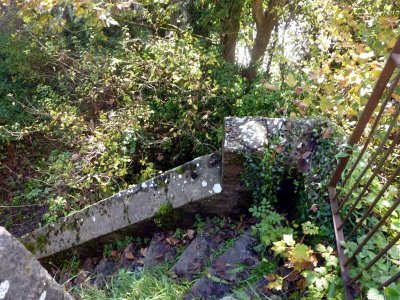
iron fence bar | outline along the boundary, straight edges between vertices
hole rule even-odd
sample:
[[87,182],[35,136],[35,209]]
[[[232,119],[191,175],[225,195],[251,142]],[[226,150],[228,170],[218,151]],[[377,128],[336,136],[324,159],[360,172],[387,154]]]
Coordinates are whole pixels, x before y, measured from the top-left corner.
[[339,213],[335,213],[335,209],[337,208],[337,200],[333,199],[335,198],[336,188],[330,186],[328,189],[333,222],[335,236],[337,251],[338,255],[341,274],[344,284],[344,294],[346,300],[353,300],[353,296],[351,292],[350,285],[348,285],[349,277],[349,267],[344,265],[346,258],[342,244],[344,240],[344,234],[342,229],[338,229],[337,227],[341,222]]
[[[355,232],[362,224],[362,223],[368,216],[379,201],[389,187],[395,179],[396,177],[400,172],[400,165],[399,165],[396,170],[380,191],[373,201],[369,206],[367,210],[363,215],[356,225],[353,228],[346,238],[347,242]],[[346,221],[344,220],[343,220],[341,225]]]
[[347,267],[351,261],[355,259],[355,258],[366,244],[377,231],[384,223],[390,216],[391,214],[397,207],[400,203],[400,198],[397,198],[390,208],[389,209],[381,219],[368,234],[364,240],[360,243],[350,258],[349,258],[343,263],[345,267]]
[[[343,199],[339,204],[338,209],[341,210],[350,197],[353,191],[357,188],[359,184],[366,172],[370,169],[371,165],[375,162],[375,160],[385,145],[390,136],[391,131],[396,124],[397,119],[400,114],[400,104],[399,102],[396,114],[393,119],[393,120],[386,133],[381,143],[378,147],[373,155],[359,176]],[[398,135],[387,150],[386,149],[384,156],[380,160],[379,164],[376,168],[372,175],[364,187],[363,191],[359,194],[358,202],[368,188],[370,184],[381,168],[385,162],[385,161],[392,151],[400,139],[400,135]],[[356,204],[359,202],[355,203]]]
[[[341,184],[343,187],[350,178],[357,166],[365,152],[369,144],[369,143],[372,139],[376,129],[382,116],[387,104],[391,99],[391,97],[394,91],[400,80],[400,72],[399,72],[393,81],[389,89],[384,101],[381,105],[379,112],[375,120],[368,136],[364,144],[362,149],[359,154],[355,162],[352,164],[352,168],[348,171],[345,178],[342,182]],[[335,196],[335,200],[340,195],[341,191],[342,190],[338,190]]]
[[400,280],[400,272],[399,272],[396,274],[388,280],[381,284],[378,289],[380,290],[394,282],[396,282],[399,278]]
[[400,240],[400,233],[398,233],[396,237],[383,249],[374,257],[374,259],[369,262],[355,277],[350,280],[348,284],[351,286],[356,281],[361,278],[363,272],[367,271],[381,258]]
[[397,67],[400,68],[400,54],[396,53],[392,53],[391,56],[391,58],[394,62]]
[[[393,48],[389,57],[373,90],[370,97],[356,126],[350,138],[349,139],[348,144],[352,146],[358,143],[363,133],[365,128],[377,106],[382,95],[394,71],[397,66],[397,54],[400,54],[400,38],[399,38]],[[340,161],[330,181],[329,186],[334,187],[336,186],[347,164],[349,157],[343,157]]]

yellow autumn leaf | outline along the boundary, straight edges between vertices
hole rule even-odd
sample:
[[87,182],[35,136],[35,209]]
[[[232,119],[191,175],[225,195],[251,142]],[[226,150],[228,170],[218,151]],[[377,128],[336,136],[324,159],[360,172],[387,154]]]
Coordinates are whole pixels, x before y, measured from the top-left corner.
[[295,79],[294,75],[290,73],[286,78],[286,83],[288,86],[292,88],[293,87],[297,84],[298,81]]

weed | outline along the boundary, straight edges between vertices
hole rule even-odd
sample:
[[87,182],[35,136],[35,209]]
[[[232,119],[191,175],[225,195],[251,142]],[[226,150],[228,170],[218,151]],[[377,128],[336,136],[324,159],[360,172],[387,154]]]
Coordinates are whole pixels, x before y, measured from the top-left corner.
[[185,281],[175,281],[168,276],[168,272],[169,266],[165,265],[150,269],[144,269],[138,272],[122,271],[111,279],[111,284],[104,290],[99,290],[95,288],[81,290],[80,295],[82,299],[111,300],[129,299],[142,300],[169,300],[182,299],[186,292],[190,288],[190,283]]

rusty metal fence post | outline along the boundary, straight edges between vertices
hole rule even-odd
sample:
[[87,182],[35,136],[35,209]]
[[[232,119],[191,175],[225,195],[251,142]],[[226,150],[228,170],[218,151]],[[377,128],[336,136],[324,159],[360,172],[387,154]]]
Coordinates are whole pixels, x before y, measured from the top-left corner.
[[[394,149],[400,144],[400,131],[398,127],[398,118],[400,114],[400,99],[393,101],[393,94],[400,81],[400,73],[395,77],[396,68],[400,69],[400,37],[394,46],[359,120],[347,143],[352,147],[356,146],[362,140],[361,150],[354,161],[350,161],[352,150],[348,149],[348,156],[341,158],[336,169],[333,174],[329,184],[329,197],[333,220],[333,224],[341,273],[344,284],[345,300],[354,299],[354,293],[352,286],[358,282],[363,272],[367,272],[373,266],[393,248],[400,239],[400,232],[357,274],[351,278],[349,271],[355,262],[356,257],[367,243],[385,223],[400,204],[400,198],[397,198],[380,218],[379,222],[370,230],[364,240],[360,242],[353,253],[348,258],[344,250],[343,243],[349,241],[354,234],[362,226],[364,221],[373,210],[390,185],[395,182],[400,172],[400,161],[378,194],[355,225],[349,224],[349,220],[357,205],[362,199],[375,177],[381,172],[385,165],[388,157],[393,154]],[[385,113],[388,103],[394,103],[395,111],[389,118],[388,125],[384,137],[364,168],[360,175],[355,177],[354,173],[367,149]],[[400,280],[400,272],[387,275],[391,277],[380,285],[378,289],[382,289],[392,283]],[[377,116],[373,118],[373,123],[367,137],[363,139],[367,125],[371,122],[373,115],[380,103],[380,108]],[[345,195],[341,195],[341,188],[352,179],[356,179]],[[367,171],[374,169],[366,183],[360,186],[361,179],[365,179]],[[350,200],[351,196],[358,191],[357,188],[361,190],[354,201]],[[390,145],[386,143],[392,138]],[[345,225],[347,225],[345,233]]]

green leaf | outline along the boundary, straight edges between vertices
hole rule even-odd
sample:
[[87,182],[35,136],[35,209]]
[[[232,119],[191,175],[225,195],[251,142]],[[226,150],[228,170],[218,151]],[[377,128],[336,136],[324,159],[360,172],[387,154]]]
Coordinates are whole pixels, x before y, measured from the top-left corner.
[[368,300],[385,300],[384,296],[377,290],[377,289],[373,288],[369,290],[368,291],[367,296]]
[[309,260],[310,256],[309,258],[308,250],[309,250],[307,246],[303,244],[297,244],[294,248],[293,250],[292,257],[296,262],[300,262]]
[[337,154],[336,153],[335,158],[344,158],[349,156],[349,154],[345,152],[341,152]]
[[284,241],[273,242],[274,246],[272,248],[276,255],[277,254],[284,252],[286,249],[286,245]]
[[386,296],[387,300],[396,300],[400,299],[400,283],[396,285],[392,285],[388,287],[385,287],[384,291]]
[[286,78],[286,83],[289,87],[293,88],[297,83],[297,81],[294,76],[294,75],[290,73]]
[[293,235],[291,234],[287,234],[289,235],[284,234],[286,235],[283,235],[283,241],[289,246],[294,246],[295,244],[295,240],[294,242]]
[[218,283],[229,284],[229,282],[216,276],[209,274],[207,276],[210,280]]

